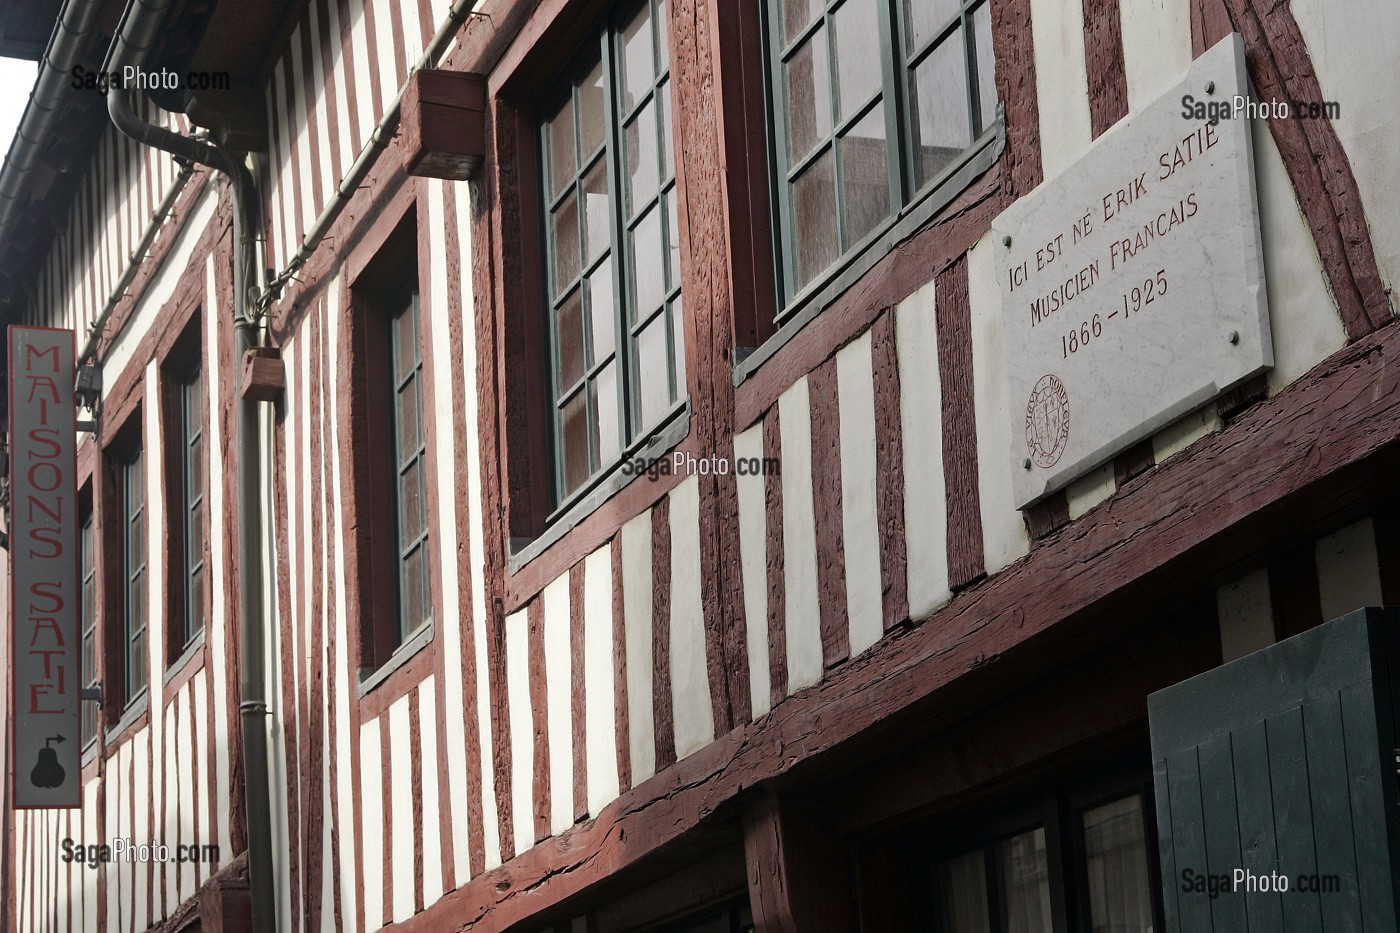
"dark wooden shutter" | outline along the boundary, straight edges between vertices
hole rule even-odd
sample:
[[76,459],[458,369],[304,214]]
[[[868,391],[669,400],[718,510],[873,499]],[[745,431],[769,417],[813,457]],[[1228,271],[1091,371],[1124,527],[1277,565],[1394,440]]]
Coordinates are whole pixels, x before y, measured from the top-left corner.
[[[1400,710],[1400,609],[1363,609],[1149,696],[1149,712],[1167,933],[1282,931],[1395,933],[1400,899],[1400,764],[1396,728]],[[1236,868],[1260,878],[1276,872],[1288,878],[1288,892],[1234,890]],[[1335,891],[1320,893],[1301,889],[1314,877],[1326,887],[1335,875]],[[1189,877],[1206,875],[1205,894],[1183,889]],[[1210,876],[1216,876],[1217,896],[1210,896]]]

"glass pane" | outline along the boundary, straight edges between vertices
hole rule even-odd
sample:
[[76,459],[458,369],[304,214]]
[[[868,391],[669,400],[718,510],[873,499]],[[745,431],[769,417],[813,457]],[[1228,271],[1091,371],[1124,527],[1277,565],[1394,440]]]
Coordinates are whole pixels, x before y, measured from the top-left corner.
[[833,156],[828,150],[799,176],[793,185],[792,191],[795,228],[793,232],[794,263],[799,288],[836,259],[839,254],[834,196]]
[[403,591],[401,595],[403,610],[404,629],[400,634],[400,640],[414,629],[426,618],[425,596],[427,572],[426,563],[426,549],[419,546],[403,563]]
[[877,106],[860,121],[840,142],[842,169],[844,221],[844,247],[848,248],[860,240],[889,215],[889,181],[883,107]]
[[980,850],[942,863],[935,868],[941,912],[944,916],[946,933],[990,933],[990,926],[984,853]]
[[133,512],[140,508],[144,501],[144,472],[141,454],[137,451],[129,462],[127,473],[128,481],[127,485],[128,505],[128,511]]
[[980,130],[992,125],[995,121],[997,97],[995,82],[995,58],[993,48],[989,0],[973,14],[973,28],[975,40],[981,120]]
[[689,394],[686,382],[685,346],[684,332],[685,328],[682,299],[679,294],[671,306],[674,351],[673,356],[673,366],[675,373],[675,399],[684,398]]
[[784,45],[788,42],[810,23],[821,7],[820,0],[783,0]]
[[400,477],[400,496],[399,501],[400,535],[399,544],[400,552],[407,546],[416,540],[421,532],[421,497],[422,493],[421,472],[421,461],[415,460]]
[[662,85],[658,96],[663,115],[663,134],[662,139],[665,179],[668,180],[674,176],[674,143],[673,110],[670,98],[671,85],[669,81]]
[[566,102],[557,114],[547,122],[548,130],[546,135],[548,152],[547,163],[550,168],[550,200],[556,197],[572,179],[575,173],[573,114],[571,103]]
[[416,368],[417,329],[414,310],[410,307],[396,315],[392,322],[393,353],[395,370],[394,375],[396,385],[400,383]]
[[580,137],[580,146],[584,163],[602,146],[606,133],[606,89],[603,76],[601,60],[589,73],[578,88]]
[[858,111],[882,86],[882,68],[876,0],[847,0],[834,15],[840,112],[840,118],[845,119]]
[[397,465],[401,465],[409,458],[415,455],[421,445],[419,433],[420,412],[417,403],[415,379],[398,392],[397,403]]
[[566,300],[558,311],[557,331],[558,361],[559,367],[556,394],[561,394],[569,389],[584,375],[583,314],[581,291],[575,290]]
[[187,463],[188,470],[186,495],[190,500],[203,495],[204,485],[204,448],[202,436],[197,438],[190,444]]
[[144,630],[134,637],[131,643],[131,652],[129,658],[129,680],[130,688],[127,699],[129,700],[146,687],[146,642]]
[[597,268],[588,280],[591,330],[592,354],[589,365],[607,357],[613,351],[615,344],[615,312],[612,263],[608,258]]
[[957,30],[951,39],[938,47],[915,69],[911,104],[914,114],[915,148],[921,183],[933,178],[960,155],[971,143],[968,115],[967,83],[961,30]]
[[637,352],[639,375],[638,393],[641,413],[639,428],[643,430],[655,424],[670,406],[669,372],[667,348],[666,317],[664,313],[659,315],[638,335]]
[[191,567],[196,566],[202,562],[204,553],[205,541],[205,510],[202,502],[192,508],[190,514],[189,542],[188,540]]
[[618,415],[616,368],[615,363],[609,363],[598,375],[595,388],[596,398],[596,409],[599,431],[600,460],[604,463],[612,462],[620,453],[621,448]]
[[673,289],[680,284],[680,245],[677,194],[677,190],[674,186],[667,194],[667,207],[669,232],[668,287]]
[[561,414],[561,423],[564,449],[562,458],[566,493],[571,492],[586,480],[590,473],[589,432],[584,396],[581,391],[564,405]]
[[1115,933],[1150,933],[1153,928],[1153,911],[1146,836],[1139,797],[1134,796],[1086,811],[1082,815],[1092,928],[1096,931],[1111,931]]
[[629,197],[629,216],[634,215],[640,207],[656,195],[658,182],[657,130],[654,104],[648,104],[625,130],[625,147]]
[[1050,898],[1044,829],[1037,829],[1011,839],[997,846],[1003,881],[1005,928],[1008,933],[1051,933]]
[[647,92],[656,74],[649,5],[644,4],[641,10],[623,29],[623,63],[624,109],[629,112]]
[[788,142],[790,163],[796,163],[829,135],[832,125],[828,48],[825,27],[819,29],[791,58],[785,66],[788,98]]
[[578,213],[576,198],[571,193],[555,213],[553,218],[554,236],[554,294],[559,294],[577,277],[580,271]]
[[589,265],[611,247],[611,238],[608,179],[605,159],[600,159],[585,177],[584,184],[587,259]]
[[907,31],[907,48],[910,53],[916,52],[931,39],[959,13],[959,0],[904,0],[905,4]]
[[633,233],[633,250],[635,262],[636,296],[636,305],[633,311],[633,320],[644,317],[664,300],[665,275],[659,206],[653,206],[637,225]]
[[666,0],[659,0],[657,8],[658,37],[659,64],[657,70],[658,74],[666,71],[669,65],[668,30],[669,23]]
[[188,622],[186,636],[187,640],[195,635],[202,628],[204,599],[203,595],[204,577],[202,570],[198,570],[191,576],[186,615]]

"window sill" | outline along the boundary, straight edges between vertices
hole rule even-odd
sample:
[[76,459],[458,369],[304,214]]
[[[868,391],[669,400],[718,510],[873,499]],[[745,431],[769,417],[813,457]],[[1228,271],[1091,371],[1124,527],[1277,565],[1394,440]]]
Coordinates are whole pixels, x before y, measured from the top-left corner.
[[149,708],[149,693],[147,689],[143,689],[141,693],[128,704],[117,723],[105,730],[105,744],[108,750],[125,742],[136,730]]
[[510,574],[514,575],[548,550],[605,503],[633,482],[643,478],[644,474],[627,475],[621,471],[622,464],[640,459],[649,462],[666,454],[685,440],[690,434],[691,405],[687,401],[677,407],[675,414],[642,445],[617,462],[610,472],[604,474],[587,493],[575,501],[552,519],[547,529],[537,537],[526,542],[512,539],[508,566]]
[[169,664],[163,676],[163,685],[168,693],[178,690],[202,665],[205,640],[205,630],[201,629],[196,635],[182,650],[179,656]]
[[434,640],[434,627],[431,619],[425,622],[401,644],[384,664],[372,672],[362,672],[357,688],[358,697],[363,698],[381,686]]
[[1006,146],[1004,115],[999,113],[995,126],[987,130],[962,157],[960,161],[951,166],[920,195],[814,282],[798,293],[781,313],[776,333],[736,364],[731,374],[736,388],[754,376],[760,368],[840,296],[864,276],[898,244],[907,239],[928,223],[977,179],[996,164]]

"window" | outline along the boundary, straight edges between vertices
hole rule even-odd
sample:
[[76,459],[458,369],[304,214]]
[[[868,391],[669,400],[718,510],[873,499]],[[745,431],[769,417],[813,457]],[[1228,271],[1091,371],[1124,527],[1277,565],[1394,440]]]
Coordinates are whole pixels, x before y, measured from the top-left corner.
[[141,450],[136,447],[118,466],[121,499],[122,567],[123,672],[124,678],[122,699],[128,704],[139,696],[147,686],[146,659],[147,621],[146,614],[145,475]]
[[665,0],[647,0],[604,28],[595,54],[589,55],[559,101],[546,108],[540,134],[544,214],[548,353],[555,505],[575,497],[671,418],[686,395],[680,285],[677,197],[674,162]]
[[173,656],[194,640],[204,627],[204,607],[206,531],[203,406],[203,386],[201,369],[197,364],[177,383],[178,435],[178,503],[181,529],[180,566],[180,627],[170,645]]
[[397,606],[392,644],[395,649],[430,618],[428,530],[425,484],[426,454],[423,430],[423,390],[418,298],[411,278],[401,281],[386,293],[385,308],[387,314],[389,366],[393,398],[390,416],[394,457],[393,502],[397,535]]
[[[90,506],[82,516],[80,525],[81,631],[81,683],[84,688],[96,687],[99,682],[96,639],[97,629],[96,596],[97,585],[93,515]],[[81,703],[81,729],[82,744],[85,749],[97,736],[98,709],[95,703],[83,699]]]
[[[1150,816],[1152,797],[1150,784],[1125,787],[1120,777],[1087,790],[1059,791],[1031,800],[1024,808],[980,815],[958,826],[945,826],[910,837],[914,877],[915,929],[938,933],[1100,933],[1150,933],[1162,929],[1155,843]],[[928,839],[937,840],[930,851]]]
[[[843,257],[850,255],[904,208],[931,195],[986,142],[997,118],[989,0],[769,0],[767,33],[773,83],[771,94],[780,115],[774,123],[774,146],[782,291],[790,303]],[[944,192],[940,204],[957,192]]]

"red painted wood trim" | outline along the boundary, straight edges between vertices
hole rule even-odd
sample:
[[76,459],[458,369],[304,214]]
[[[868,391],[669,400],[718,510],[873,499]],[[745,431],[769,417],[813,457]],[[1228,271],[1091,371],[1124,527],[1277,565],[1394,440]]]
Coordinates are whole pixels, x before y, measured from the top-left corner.
[[584,617],[584,563],[579,563],[569,570],[568,584],[569,600],[570,675],[570,697],[572,744],[572,799],[574,820],[579,821],[588,817],[588,775],[587,764],[586,703]]
[[902,443],[901,392],[897,353],[895,313],[888,310],[876,320],[871,331],[872,363],[874,395],[876,453],[876,502],[882,587],[883,624],[886,632],[909,619],[907,551],[904,498],[904,456]]
[[1120,489],[1133,479],[1155,466],[1155,455],[1150,437],[1125,451],[1114,459],[1115,485]]
[[656,770],[660,772],[676,761],[673,706],[670,671],[671,559],[670,498],[661,501],[652,511],[652,543],[653,669],[652,696],[656,750]]
[[957,591],[985,573],[977,462],[970,310],[967,263],[963,256],[936,278],[935,291],[936,326],[942,401],[944,464],[947,491],[948,523],[947,534],[950,586]]
[[404,11],[395,9],[394,14],[390,16],[395,80],[395,88],[401,88],[406,81],[407,75]]
[[424,813],[423,774],[425,766],[436,768],[437,762],[422,762],[421,714],[420,699],[422,686],[410,693],[408,711],[409,727],[410,796],[413,828],[413,895],[416,914],[424,909]]
[[[464,860],[472,877],[485,871],[485,859],[478,687],[478,677],[485,674],[477,671],[475,646],[476,636],[470,540],[471,518],[466,470],[462,467],[453,476],[454,511],[457,542],[454,569],[459,593],[460,672],[463,685],[465,751],[467,759],[467,782],[468,852]],[[469,386],[465,372],[463,318],[461,245],[454,184],[443,185],[447,266],[448,339],[451,378],[454,386]],[[476,430],[476,425],[468,425],[466,414],[466,392],[454,392],[451,400],[454,434],[460,445],[465,445],[468,430]],[[440,748],[445,751],[448,747],[445,737]],[[447,662],[444,651],[444,673]]]
[[325,731],[327,709],[324,699],[331,695],[324,661],[325,633],[337,626],[334,600],[325,598],[335,576],[332,556],[336,536],[331,528],[335,512],[327,494],[333,481],[332,461],[336,420],[332,415],[329,395],[334,389],[330,350],[330,315],[337,312],[323,299],[316,310],[314,327],[302,331],[316,342],[311,349],[317,361],[313,368],[314,387],[311,467],[312,479],[311,488],[302,492],[301,502],[310,504],[314,537],[312,611],[305,623],[309,627],[310,653],[304,693],[306,701],[306,764],[303,771],[305,827],[303,846],[306,854],[305,911],[308,929],[319,929],[322,924],[323,891],[322,874],[327,854],[324,841],[325,801],[322,789],[325,778],[326,745],[334,744],[334,734]]
[[538,599],[531,603],[527,611],[528,676],[533,732],[533,795],[530,803],[533,811],[533,825],[536,842],[548,837],[551,829],[551,766],[548,715],[549,692],[545,665],[543,599]]
[[[309,179],[303,178],[299,156],[299,142],[290,129],[297,125],[299,116],[295,101],[295,85],[302,78],[294,73],[289,40],[287,53],[280,63],[284,82],[280,115],[284,115],[287,137],[286,143],[288,155],[287,170],[281,174],[280,183],[284,193],[290,176],[291,190],[290,207],[292,214],[289,225],[284,222],[283,229],[291,231],[292,240],[285,244],[289,258],[295,253],[302,236],[304,211],[302,205],[303,192],[310,198]],[[276,208],[278,212],[272,216],[285,218],[286,204],[280,197]],[[276,107],[276,87],[275,80],[270,84],[269,96],[273,98]],[[370,19],[372,3],[365,3],[365,18]]]
[[383,876],[378,883],[382,884],[382,905],[383,915],[381,923],[386,924],[392,920],[394,900],[394,824],[399,820],[413,818],[400,810],[395,812],[395,789],[393,784],[391,763],[392,759],[391,724],[390,717],[386,714],[379,717],[380,767],[382,773],[380,801],[365,801],[370,806],[378,805],[382,809],[384,824],[383,834],[384,846]]
[[839,394],[834,356],[808,375],[811,436],[811,465],[814,507],[820,630],[824,667],[829,668],[849,658],[849,621],[847,608],[841,480],[842,476],[840,437]]
[[1083,0],[1084,42],[1092,138],[1096,138],[1128,113],[1128,97],[1119,0]]
[[1206,51],[1234,31],[1224,0],[1191,0],[1190,9],[1193,58],[1199,57]]
[[[1269,126],[1311,231],[1349,339],[1354,340],[1392,320],[1389,299],[1379,273],[1360,193],[1349,159],[1331,120],[1268,120]],[[1288,6],[1251,0],[1229,0],[1226,4],[1235,28],[1243,35],[1251,77],[1260,100],[1322,101],[1323,95],[1297,20]]]
[[1025,510],[1023,516],[1030,539],[1037,541],[1068,524],[1070,520],[1066,490],[1060,490]]
[[[326,624],[325,712],[326,764],[329,803],[330,835],[330,851],[326,854],[329,861],[333,901],[332,912],[335,929],[343,929],[342,886],[340,858],[340,836],[342,829],[340,809],[338,762],[341,751],[339,741],[338,722],[340,711],[338,704],[338,684],[340,671],[335,667],[341,626],[333,615]],[[326,544],[326,565],[335,568],[344,558],[344,544],[333,520],[327,527]],[[321,498],[327,517],[339,517],[332,463],[326,463],[326,476],[321,488]],[[327,606],[338,606],[335,572],[325,578]],[[336,453],[341,457],[342,469],[345,463],[343,432],[335,432]],[[340,323],[344,321],[343,309],[328,304],[326,308],[327,320],[333,314]],[[349,718],[352,747],[356,738],[353,714]],[[335,382],[325,379],[326,387],[340,388],[338,375]],[[353,672],[347,669],[347,685],[355,684]],[[324,449],[329,452],[331,448],[328,436]],[[344,753],[357,757],[350,747]],[[347,647],[347,667],[352,654]],[[331,328],[325,328],[327,339]]]
[[[331,172],[331,165],[322,166],[320,154],[319,136],[322,131],[320,124],[320,116],[315,105],[317,94],[313,56],[312,52],[313,40],[311,33],[311,3],[306,3],[299,19],[299,29],[301,44],[301,75],[294,77],[301,82],[303,106],[299,112],[294,111],[294,119],[301,118],[306,121],[301,143],[309,148],[310,183],[305,192],[312,217],[320,213],[322,185],[322,171]],[[334,109],[333,105],[327,108],[328,116]],[[292,57],[288,54],[287,58],[289,65]]]
[[[338,106],[339,95],[335,83],[336,69],[332,54],[333,40],[330,30],[330,7],[337,0],[316,0],[315,7],[317,24],[316,53],[321,64],[322,80],[317,92],[326,102],[326,126],[329,160],[325,167],[331,178],[338,181],[343,175]],[[341,68],[348,71],[353,69],[353,59],[340,59]],[[347,74],[347,89],[352,82]],[[307,99],[313,101],[317,98],[312,96]]]
[[385,40],[377,34],[384,27],[378,22],[379,18],[376,14],[376,4],[367,0],[363,4],[364,40],[366,44],[370,75],[371,119],[377,120],[385,112],[379,78],[380,62],[378,55],[378,44]]
[[[785,590],[785,559],[784,554],[782,480],[780,475],[770,473],[764,476],[765,509],[767,616],[770,681],[770,704],[775,707],[787,697],[788,687]],[[778,407],[774,404],[763,418],[763,457],[770,462],[782,462],[781,439]]]
[[632,787],[632,766],[630,752],[630,712],[629,703],[627,642],[623,580],[622,541],[620,534],[613,538],[610,547],[612,578],[613,661],[615,728],[615,738],[620,791],[625,792]]
[[[353,67],[345,66],[344,92],[348,125],[345,129],[351,144],[349,148],[352,153],[358,154],[368,134],[362,131],[359,123],[356,82],[353,78]],[[339,60],[344,63],[354,63],[352,18],[350,12],[350,0],[334,0],[337,14],[337,22],[340,30],[339,41],[340,52]],[[346,167],[337,165],[338,172]]]

